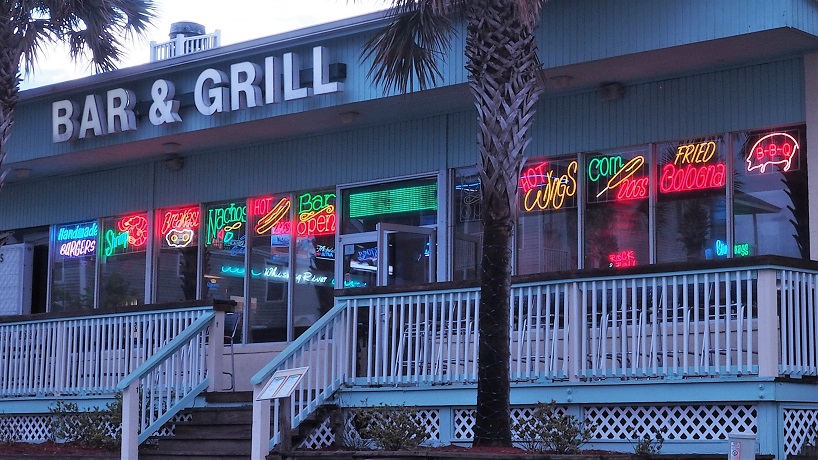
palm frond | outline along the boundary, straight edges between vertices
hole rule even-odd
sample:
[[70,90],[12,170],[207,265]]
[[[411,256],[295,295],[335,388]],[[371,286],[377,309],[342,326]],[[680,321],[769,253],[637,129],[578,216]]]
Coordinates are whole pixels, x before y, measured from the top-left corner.
[[420,90],[430,88],[442,75],[439,65],[439,59],[448,50],[453,27],[447,3],[440,0],[417,1],[409,0],[396,1],[391,12],[392,22],[380,31],[364,45],[362,59],[373,59],[368,76],[386,92],[392,89],[405,93],[412,91],[415,80]]

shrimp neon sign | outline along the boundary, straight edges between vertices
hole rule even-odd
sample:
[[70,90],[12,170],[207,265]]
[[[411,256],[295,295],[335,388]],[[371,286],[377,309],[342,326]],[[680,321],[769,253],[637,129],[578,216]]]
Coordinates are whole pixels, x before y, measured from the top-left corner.
[[135,249],[143,248],[146,245],[148,237],[148,221],[146,215],[134,215],[121,218],[116,223],[115,229],[107,229],[104,236],[105,242],[105,248],[104,252],[105,256],[111,256],[115,254],[127,251],[129,247]]
[[781,132],[776,132],[761,137],[751,148],[746,159],[747,166],[746,167],[748,173],[758,169],[761,174],[765,173],[767,168],[774,165],[779,165],[784,172],[791,170],[793,161],[798,153],[800,148],[799,141],[789,134]]

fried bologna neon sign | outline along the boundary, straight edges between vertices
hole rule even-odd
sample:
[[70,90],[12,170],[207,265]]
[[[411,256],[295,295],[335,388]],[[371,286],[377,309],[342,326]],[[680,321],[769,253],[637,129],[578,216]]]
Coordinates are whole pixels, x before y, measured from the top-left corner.
[[709,163],[715,157],[717,146],[716,141],[705,141],[697,143],[680,145],[677,149],[673,162],[663,166],[660,175],[659,189],[663,193],[670,193],[723,187],[725,185],[726,167],[725,163]]

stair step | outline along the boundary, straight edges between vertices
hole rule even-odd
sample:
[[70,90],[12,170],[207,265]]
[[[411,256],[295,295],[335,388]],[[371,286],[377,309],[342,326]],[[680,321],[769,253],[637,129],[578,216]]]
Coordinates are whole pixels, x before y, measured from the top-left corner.
[[188,425],[205,425],[228,424],[243,424],[252,422],[252,407],[206,407],[204,408],[192,408],[185,411],[184,412],[192,415],[192,419],[187,421],[176,422],[177,425],[187,424]]
[[173,438],[182,439],[250,439],[252,424],[208,425],[204,430],[201,425],[192,425],[186,424],[176,424]]
[[[162,438],[154,452],[166,454],[215,455],[242,455],[249,456],[251,451],[250,438],[238,440],[218,439],[177,439],[174,437]],[[149,452],[150,448],[145,448],[140,451]]]
[[204,395],[205,401],[209,404],[222,404],[241,403],[252,404],[253,396],[253,391],[233,391],[231,392],[206,392]]

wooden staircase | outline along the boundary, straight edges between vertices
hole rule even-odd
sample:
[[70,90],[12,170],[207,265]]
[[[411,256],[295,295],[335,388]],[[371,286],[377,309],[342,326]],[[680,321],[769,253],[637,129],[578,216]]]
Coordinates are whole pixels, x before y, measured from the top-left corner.
[[174,435],[154,438],[140,446],[139,459],[159,458],[192,460],[223,459],[227,460],[238,459],[246,460],[250,458],[251,446],[252,404],[252,392],[225,392],[205,394],[206,407],[195,407],[182,412],[187,420],[175,422]]
[[[206,406],[188,409],[182,412],[184,421],[174,422],[173,436],[154,437],[140,447],[139,459],[202,460],[223,459],[228,460],[249,459],[251,451],[252,403],[252,392],[220,392],[205,394]],[[341,413],[337,405],[322,405],[292,432],[292,446],[298,446],[319,426],[327,419]]]

